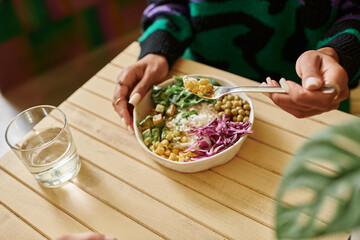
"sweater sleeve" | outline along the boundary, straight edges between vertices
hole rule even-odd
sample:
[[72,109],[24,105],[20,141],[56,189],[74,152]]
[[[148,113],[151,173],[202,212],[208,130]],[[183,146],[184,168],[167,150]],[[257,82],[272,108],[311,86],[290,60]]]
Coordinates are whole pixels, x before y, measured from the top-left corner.
[[356,87],[358,85],[360,76],[360,4],[358,0],[346,0],[341,3],[339,10],[339,15],[338,19],[332,26],[325,34],[323,39],[318,43],[318,47],[331,47],[337,51],[339,58],[340,63],[344,68],[348,74],[349,82],[349,87],[352,88]]
[[141,50],[139,58],[140,59],[150,53],[155,53],[164,55],[166,57],[170,67],[171,67],[177,58],[180,57],[186,48],[190,43],[192,36],[192,29],[189,17],[188,1],[172,0],[174,1],[166,0],[153,0],[144,11],[141,22],[143,34],[138,40],[140,44]]

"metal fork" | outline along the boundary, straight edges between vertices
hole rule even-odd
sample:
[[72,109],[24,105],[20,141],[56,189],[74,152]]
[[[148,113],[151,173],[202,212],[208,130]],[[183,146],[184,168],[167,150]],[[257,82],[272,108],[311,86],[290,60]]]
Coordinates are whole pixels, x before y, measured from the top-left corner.
[[[256,92],[277,93],[286,93],[286,92],[282,87],[278,86],[248,86],[230,87],[232,88],[221,86],[213,86],[213,94],[209,94],[208,96],[204,95],[203,98],[212,99],[217,99],[223,96],[231,93],[244,92]],[[320,90],[324,93],[333,93],[334,91],[334,87],[325,86]]]

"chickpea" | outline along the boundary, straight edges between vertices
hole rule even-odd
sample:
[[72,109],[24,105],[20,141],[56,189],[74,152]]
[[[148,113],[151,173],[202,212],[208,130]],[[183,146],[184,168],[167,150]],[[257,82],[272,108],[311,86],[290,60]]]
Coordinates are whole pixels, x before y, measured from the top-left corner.
[[222,104],[225,104],[227,101],[226,97],[227,96],[223,97],[222,102]]
[[237,118],[236,121],[239,122],[243,121],[243,116],[241,115],[239,115],[235,118]]
[[236,100],[237,101],[241,99],[240,96],[236,95],[235,97],[234,95],[234,100]]
[[231,116],[231,110],[229,109],[225,109],[224,113],[229,116]]
[[231,107],[231,103],[229,102],[228,101],[225,105],[225,109],[230,109]]
[[238,114],[241,115],[245,116],[243,115],[245,115],[245,111],[243,109],[239,109],[241,110],[238,110]]
[[245,113],[246,116],[249,116],[250,115],[250,111],[246,110]]
[[240,106],[240,102],[237,100],[238,101],[234,101],[233,106],[238,107],[236,106]]
[[217,111],[221,110],[221,103],[217,103],[214,105],[214,109]]
[[237,121],[237,116],[233,116],[232,119],[234,122]]
[[243,107],[244,110],[250,110],[250,105],[248,104],[244,104]]
[[224,113],[223,111],[222,111],[218,113],[218,117],[221,118],[222,118],[222,117]]
[[238,110],[236,108],[234,109],[235,108],[231,109],[231,114],[235,116],[236,115],[238,114]]
[[226,108],[226,104],[222,104],[224,105],[221,105],[221,110],[225,110]]
[[248,118],[247,116],[243,118],[243,121],[244,123],[248,121],[249,120],[249,116]]
[[228,100],[233,100],[234,98],[234,96],[230,94],[228,96]]

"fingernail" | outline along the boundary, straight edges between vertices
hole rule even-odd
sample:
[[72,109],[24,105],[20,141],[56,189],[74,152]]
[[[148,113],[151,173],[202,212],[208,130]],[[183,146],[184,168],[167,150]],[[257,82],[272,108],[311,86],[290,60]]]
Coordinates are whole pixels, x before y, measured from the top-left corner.
[[130,127],[132,126],[127,126],[127,130],[133,135],[134,135],[134,130]]
[[124,118],[121,118],[122,124],[125,129],[127,126],[127,125]]
[[263,82],[259,85],[261,86],[265,86],[266,84],[267,83]]
[[317,88],[321,86],[321,80],[317,78],[313,77],[310,77],[306,79],[305,84],[305,88],[310,89],[312,89]]
[[287,84],[285,79],[283,78],[282,77],[279,81],[280,86],[287,92],[289,92],[289,88],[288,84]]
[[266,79],[267,84],[271,84],[271,79],[272,78],[268,77]]
[[141,97],[139,93],[136,93],[130,98],[129,103],[132,104],[134,106],[136,106],[139,102]]

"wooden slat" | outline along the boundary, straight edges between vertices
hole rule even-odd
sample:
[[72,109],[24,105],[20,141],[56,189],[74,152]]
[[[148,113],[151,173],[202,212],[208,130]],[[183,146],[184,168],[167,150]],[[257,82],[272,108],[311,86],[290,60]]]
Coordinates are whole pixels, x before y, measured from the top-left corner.
[[[153,213],[153,215],[166,216],[171,215],[167,219],[175,221],[170,223],[163,223],[163,218],[159,217],[158,222],[151,223],[147,223],[147,218],[152,218],[149,215],[141,216],[141,211],[137,218],[146,224],[174,224],[179,227],[176,229],[170,229],[167,231],[178,231],[184,235],[192,232],[194,230],[189,226],[183,226],[184,223],[176,221],[172,208],[177,211],[192,219],[194,219],[203,225],[227,237],[237,239],[273,239],[273,231],[266,227],[212,200],[194,190],[182,185],[187,178],[192,178],[191,174],[180,174],[162,167],[150,160],[143,154],[139,156],[141,159],[149,161],[149,166],[135,160],[113,148],[115,146],[108,146],[109,142],[105,144],[101,144],[85,134],[77,130],[78,125],[72,127],[73,134],[78,146],[79,151],[89,161],[110,173],[133,187],[157,200],[165,205],[163,208],[158,207],[155,203],[143,196],[144,200],[138,201],[145,204],[137,207],[145,213],[154,209],[159,209]],[[107,176],[103,176],[106,178],[96,184],[88,184],[86,179],[77,178],[76,181],[80,184],[87,184],[86,189],[91,192],[102,197],[106,197],[106,201],[113,202],[118,202],[112,198],[125,194],[130,196],[135,199],[139,199],[139,193],[134,190],[124,189],[119,182],[114,181],[113,177]],[[120,142],[115,139],[116,144],[115,148],[121,148]],[[128,203],[127,207],[123,206],[124,212],[126,208],[136,207]],[[125,136],[120,134],[114,138],[120,137],[130,139]],[[170,176],[175,176],[177,181],[171,180]],[[107,188],[102,186],[109,181]],[[111,195],[103,193],[105,191],[111,192]],[[247,228],[241,228],[246,223]],[[116,193],[120,191],[125,191],[125,193]],[[90,130],[85,132],[92,134]],[[166,206],[171,207],[170,211]],[[161,173],[156,170],[161,169]],[[143,207],[149,208],[151,209],[143,209]],[[259,237],[255,236],[259,233]]]
[[[170,170],[156,163],[147,156],[133,135],[125,130],[121,124],[119,116],[114,112],[111,102],[117,78],[123,68],[135,62],[140,51],[138,43],[134,42],[107,65],[60,106],[67,115],[77,147],[83,163],[79,176],[61,188],[55,189],[41,188],[13,153],[8,153],[0,161],[0,226],[0,239],[11,239],[16,226],[35,239],[54,238],[65,232],[81,232],[93,230],[122,239],[151,239],[155,238],[178,239],[191,239],[195,237],[199,239],[275,239],[274,218],[277,187],[281,180],[281,174],[294,153],[311,135],[328,126],[352,119],[351,115],[333,111],[305,119],[296,119],[274,105],[271,100],[262,94],[249,94],[255,105],[255,115],[254,134],[249,135],[236,157],[226,164],[200,173],[186,174]],[[259,85],[251,80],[195,62],[179,58],[168,76],[205,72],[223,77],[242,85]],[[341,234],[318,239],[344,239],[345,235]],[[352,99],[358,99],[356,88],[352,93]]]
[[[246,151],[241,150],[239,154],[241,158],[253,163],[279,175],[285,167],[290,157],[288,153],[296,151],[306,139],[306,138],[290,133],[289,129],[292,130],[291,123],[287,123],[288,128],[286,129],[280,128],[275,125],[273,121],[269,124],[256,117],[254,128],[255,133],[249,136],[248,138],[255,139],[249,146],[249,148],[246,142],[242,148],[248,150]],[[110,103],[108,92],[112,89],[112,84],[100,78],[92,78],[85,87],[89,92],[83,91],[84,93],[80,90],[69,99],[69,101],[86,109],[90,109],[95,105],[88,101],[82,100],[80,99],[93,99],[94,102],[98,102],[99,108],[100,110],[95,113],[102,116],[106,119],[114,123],[118,122],[119,117],[113,113],[112,107],[107,104],[106,97]],[[262,155],[256,157],[257,153],[261,154],[257,149],[261,148],[265,151],[269,151],[269,155],[276,161],[270,161],[266,158],[264,159]],[[311,120],[307,120],[311,127],[318,126],[320,129],[323,125],[317,122],[311,122]],[[97,95],[91,96],[91,92],[96,92]],[[259,103],[265,108],[267,107],[261,102]],[[102,89],[106,92],[102,92],[98,89]],[[264,114],[264,118],[269,117]],[[264,188],[259,191],[264,192]],[[301,122],[306,120],[297,120]],[[261,143],[266,144],[263,147]],[[96,96],[99,95],[103,97],[103,98]],[[267,189],[265,192],[270,193]],[[279,153],[276,149],[280,150]],[[299,130],[297,133],[301,133]]]
[[[195,174],[185,174],[172,171],[157,164],[146,155],[137,142],[136,138],[119,127],[113,125],[105,120],[97,118],[93,115],[80,109],[75,108],[65,102],[60,107],[66,112],[73,112],[69,117],[69,121],[76,127],[84,131],[98,139],[106,139],[107,143],[125,153],[175,180],[197,191],[199,191],[210,198],[222,203],[227,206],[231,206],[238,211],[252,217],[269,226],[273,226],[272,212],[274,204],[272,200],[262,195],[211,172],[203,172]],[[86,118],[86,122],[82,121]]]
[[[232,179],[241,183],[248,182],[244,185],[248,186],[252,186],[254,181],[262,181],[263,175],[274,174],[263,170],[259,166],[254,166],[244,167],[250,164],[243,161],[232,161],[224,166],[232,166],[229,168],[240,169],[240,174],[233,174]],[[284,148],[291,151],[293,149],[289,145],[294,141],[290,141],[293,136],[288,133],[284,131],[283,135],[287,135],[283,142],[281,136],[279,137],[278,131],[274,128],[274,133],[270,132],[268,138],[271,143],[275,145],[279,145]],[[88,89],[90,91],[95,91],[99,94],[104,94],[98,89],[103,89],[106,91],[104,92],[112,90],[112,84],[102,79],[98,78],[93,78],[88,82],[84,88]],[[255,184],[255,189],[265,193],[274,197],[273,192],[275,191],[267,186],[267,184],[271,185],[278,180],[269,180],[264,184]],[[259,122],[255,126],[255,131],[261,138],[265,132],[264,130],[265,126],[264,127],[265,123]],[[82,101],[77,101],[78,96],[72,96],[69,101],[82,106],[84,108],[90,108]],[[117,116],[113,119],[110,115],[105,114],[106,110],[100,113],[107,119],[112,122],[116,122]],[[274,165],[271,161],[271,171],[276,172],[280,172],[280,170],[283,166],[273,169]],[[262,173],[257,176],[253,174],[246,174],[247,173],[252,173],[253,168],[257,168],[259,170],[253,172],[258,172]],[[240,181],[236,180],[237,177],[243,179]],[[91,98],[95,98],[98,96],[91,96]],[[283,147],[280,143],[284,142]],[[108,86],[106,90],[104,86]],[[258,137],[256,136],[253,138],[257,139]],[[102,106],[105,107],[106,103]],[[104,87],[100,87],[101,84]],[[265,127],[271,127],[270,125]],[[261,188],[257,188],[258,185]],[[238,164],[239,167],[235,166]],[[247,176],[246,178],[242,176]],[[106,97],[106,94],[103,96]],[[245,175],[241,174],[245,173]],[[259,128],[256,127],[259,126]]]
[[[198,191],[204,195],[216,200],[226,206],[230,206],[239,212],[243,212],[247,216],[256,219],[261,222],[266,221],[267,217],[263,213],[260,217],[258,212],[268,211],[272,216],[272,211],[271,209],[274,204],[270,199],[265,199],[260,196],[252,197],[253,193],[245,190],[242,187],[236,186],[231,182],[226,179],[222,179],[217,176],[212,174],[208,171],[195,174],[186,174],[186,175],[179,173],[160,167],[159,171],[172,179],[176,180],[186,186]],[[151,177],[151,181],[158,187],[159,184],[155,177]],[[86,129],[86,132],[95,138],[94,131]],[[258,211],[254,209],[250,209],[246,202],[251,202],[252,206],[250,208],[258,208],[262,209]],[[150,174],[148,170],[141,171],[137,166],[137,172],[144,172],[146,175]],[[121,144],[117,141],[119,143],[114,146],[109,141],[106,142],[109,144],[120,149]],[[125,173],[114,172],[114,175],[119,176],[123,176]],[[109,167],[108,171],[113,171],[114,167],[113,164]],[[154,166],[152,161],[149,161],[153,169],[160,166]],[[135,155],[126,148],[128,154],[132,156]],[[141,157],[141,162],[146,162],[146,157]],[[264,209],[269,201],[271,202],[267,209]],[[111,130],[111,126],[101,128]],[[110,139],[110,138],[102,136],[101,139]],[[66,104],[64,103],[62,107],[67,109]],[[126,171],[131,175],[135,175],[130,171]],[[140,188],[144,191],[148,190],[148,188]],[[130,162],[130,160],[123,159],[126,162]],[[81,125],[74,124],[77,128]],[[129,142],[130,138],[126,138],[127,142]],[[81,119],[81,117],[77,117],[76,119]],[[97,122],[93,125],[99,125]],[[139,182],[139,179],[133,182]],[[162,189],[166,189],[166,187],[161,187]],[[163,196],[158,199],[164,199]],[[174,196],[178,199],[179,199],[179,196]],[[241,195],[240,199],[236,198]],[[207,208],[202,210],[203,213]],[[107,150],[107,154],[111,151]],[[93,153],[89,153],[93,157]],[[264,224],[268,224],[267,222],[263,222]],[[226,194],[231,192],[231,195]],[[156,192],[160,191],[159,188]],[[88,116],[87,119],[91,119]],[[112,132],[115,132],[113,128]],[[112,137],[116,139],[116,136]],[[145,181],[149,183],[149,180]],[[204,187],[203,183],[206,183]],[[243,203],[238,202],[243,201]],[[244,204],[245,199],[245,206]]]
[[[40,196],[36,194],[31,190],[0,169],[0,177],[2,184],[0,184],[0,201],[4,204],[19,216],[31,224],[39,230],[41,234],[49,238],[54,238],[64,233],[64,231],[68,232],[77,233],[90,231],[90,229],[86,227],[59,209]],[[8,158],[2,157],[2,162]]]
[[[119,116],[114,116],[114,112],[112,109],[112,105],[110,108],[109,104],[102,104],[94,105],[91,101],[87,101],[87,99],[91,99],[96,103],[100,103],[104,101],[104,99],[96,95],[92,95],[88,92],[81,89],[79,89],[68,101],[77,105],[85,109],[91,110],[92,108],[100,110],[93,112],[95,114],[99,114],[105,119],[122,127],[118,122]],[[268,146],[263,147],[260,143],[249,140],[253,144],[250,144],[249,151],[244,152],[251,152],[252,149],[257,149],[260,145],[264,150],[268,150],[278,161],[269,161],[260,157],[253,158],[254,154],[248,154],[244,153],[239,156],[246,160],[271,171],[279,174],[284,167],[288,159],[288,155],[277,151]],[[263,189],[267,186],[259,183],[260,190],[255,185],[255,189],[257,189],[268,194],[270,193],[270,189]],[[247,164],[240,161],[232,161],[230,165],[240,164],[243,170],[247,171],[247,168],[244,169],[244,164]],[[253,180],[257,177],[259,182],[263,178],[260,176],[252,175],[248,180]],[[245,186],[252,186],[251,181],[249,181]],[[270,142],[274,140],[274,138],[270,136],[269,141]],[[242,149],[247,149],[247,142]],[[134,144],[138,144],[135,141]],[[270,183],[275,181],[269,181]],[[239,182],[243,183],[242,181]],[[96,87],[96,85],[93,86]]]
[[[24,171],[24,167],[11,151],[1,163],[1,166],[28,184],[36,191],[63,211],[69,212],[71,216],[77,219],[92,230],[108,234],[107,235],[121,237],[122,235],[127,236],[127,239],[135,239],[139,236],[142,236],[147,239],[160,239],[157,235],[137,223],[130,218],[95,198],[77,187],[73,184],[69,183],[62,187],[61,188],[49,189],[41,187],[28,172]],[[59,224],[59,222],[55,221],[51,224]],[[66,233],[66,228],[64,228],[63,233]],[[46,208],[44,213],[48,214]],[[79,178],[81,178],[81,174],[79,172]]]
[[117,78],[120,73],[122,69],[122,68],[116,66],[111,64],[107,64],[106,66],[99,71],[96,75],[97,76],[105,78],[114,82],[114,84],[117,80]]
[[[190,239],[195,235],[200,239],[222,239],[225,237],[220,235],[191,219],[161,203],[157,200],[152,198],[140,191],[112,176],[98,169],[91,164],[84,161],[82,172],[80,177],[73,181],[95,196],[102,199],[118,209],[120,209],[139,221],[142,224],[151,228],[161,236],[170,239]],[[84,148],[86,152],[92,152],[87,145],[81,145],[81,149]],[[107,170],[115,167],[113,163],[111,167],[110,165],[105,166]],[[95,161],[92,155],[91,162],[99,163],[99,161]],[[99,148],[99,144],[96,143],[93,145]],[[104,158],[108,154],[100,154]],[[117,174],[117,170],[112,172]]]
[[1,204],[0,205],[0,229],[1,237],[3,237],[3,239],[11,240],[18,239],[31,239],[36,240],[47,239],[17,216],[15,215]]

